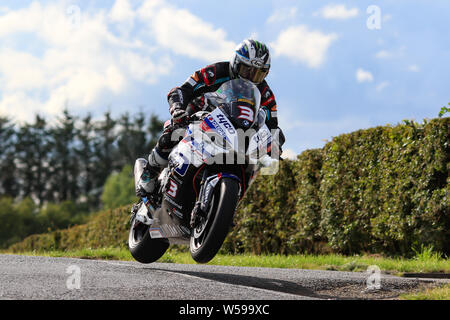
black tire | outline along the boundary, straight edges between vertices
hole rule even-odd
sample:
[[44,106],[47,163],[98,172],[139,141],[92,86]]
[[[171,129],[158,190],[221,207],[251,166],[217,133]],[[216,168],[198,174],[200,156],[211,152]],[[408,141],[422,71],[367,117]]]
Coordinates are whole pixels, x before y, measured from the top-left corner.
[[134,218],[131,223],[128,242],[129,250],[132,255],[138,262],[143,263],[151,263],[156,261],[165,253],[169,246],[169,240],[164,238],[158,239],[151,239],[149,231],[149,226],[139,223],[135,224]]
[[216,255],[223,243],[229,231],[239,199],[239,189],[240,187],[238,181],[230,178],[223,178],[215,189],[207,219],[203,226],[205,235],[202,232],[202,238],[196,239],[194,235],[191,236],[190,243],[190,252],[193,259],[199,263],[206,263],[212,259]]

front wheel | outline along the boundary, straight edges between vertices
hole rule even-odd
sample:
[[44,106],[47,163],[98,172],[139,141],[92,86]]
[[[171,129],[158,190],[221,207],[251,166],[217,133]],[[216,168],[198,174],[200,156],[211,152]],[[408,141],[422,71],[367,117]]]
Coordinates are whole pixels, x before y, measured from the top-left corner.
[[216,187],[211,200],[210,208],[205,218],[198,225],[194,230],[190,240],[190,252],[192,257],[196,262],[205,263],[211,260],[219,250],[228,234],[239,199],[239,184],[236,180],[229,178],[223,178]]
[[129,250],[132,255],[138,262],[145,263],[151,263],[156,261],[165,253],[169,246],[169,240],[164,238],[158,239],[151,239],[148,226],[139,222],[132,218],[128,242]]

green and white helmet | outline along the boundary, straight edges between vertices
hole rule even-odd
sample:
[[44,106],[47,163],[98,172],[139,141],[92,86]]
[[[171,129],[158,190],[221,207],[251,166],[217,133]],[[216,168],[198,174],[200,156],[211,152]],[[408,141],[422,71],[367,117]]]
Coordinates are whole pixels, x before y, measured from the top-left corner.
[[271,59],[269,50],[265,44],[251,39],[246,39],[236,47],[235,51],[230,61],[230,69],[234,76],[246,79],[256,84],[261,83],[265,78],[269,72],[270,68]]

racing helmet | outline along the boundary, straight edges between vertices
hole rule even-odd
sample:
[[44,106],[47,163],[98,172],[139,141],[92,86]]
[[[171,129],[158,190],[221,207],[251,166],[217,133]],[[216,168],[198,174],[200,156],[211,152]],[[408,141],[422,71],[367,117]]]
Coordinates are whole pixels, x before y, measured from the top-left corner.
[[269,72],[271,60],[270,52],[266,45],[260,42],[251,39],[247,39],[240,43],[236,48],[230,61],[230,68],[232,73],[235,78],[243,78],[249,80],[254,83],[257,84],[261,83],[265,78]]

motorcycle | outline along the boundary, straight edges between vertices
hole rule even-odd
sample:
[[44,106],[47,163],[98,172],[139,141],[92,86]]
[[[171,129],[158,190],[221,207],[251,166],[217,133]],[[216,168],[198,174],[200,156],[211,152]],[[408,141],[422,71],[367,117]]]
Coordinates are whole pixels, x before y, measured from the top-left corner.
[[[187,127],[179,128],[173,138],[181,140],[170,153],[168,165],[160,174],[156,182],[155,191],[149,196],[142,199],[132,206],[128,244],[132,256],[141,263],[149,263],[159,260],[171,244],[179,244],[188,245],[192,258],[199,263],[206,263],[214,257],[221,247],[233,223],[233,218],[237,207],[257,175],[261,170],[277,168],[279,157],[279,129],[272,133],[265,124],[266,114],[260,105],[260,92],[254,84],[244,79],[234,79],[223,84],[216,92],[203,94],[202,99],[204,107],[192,116]],[[141,158],[136,161],[134,172],[136,185],[140,179],[147,160]]]

